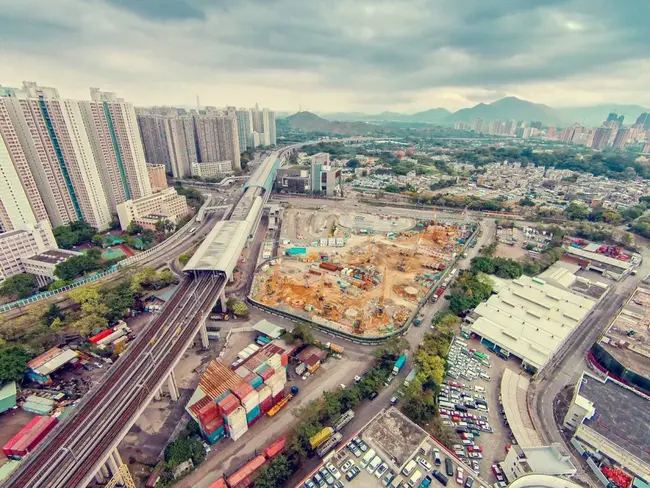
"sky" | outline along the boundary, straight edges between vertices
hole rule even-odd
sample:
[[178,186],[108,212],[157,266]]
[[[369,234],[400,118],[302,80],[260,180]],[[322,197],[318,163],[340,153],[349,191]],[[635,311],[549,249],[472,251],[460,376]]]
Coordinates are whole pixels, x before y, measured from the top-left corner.
[[198,94],[201,105],[267,106],[279,111],[309,110],[322,112],[345,111],[379,112],[385,110],[412,112],[438,107],[454,110],[511,95],[556,107],[612,103],[650,105],[648,81],[650,74],[650,1],[644,0],[339,0],[0,0],[0,85],[19,86],[24,79],[57,88],[63,97],[88,99],[90,85],[115,93],[138,106],[165,105],[196,106]]

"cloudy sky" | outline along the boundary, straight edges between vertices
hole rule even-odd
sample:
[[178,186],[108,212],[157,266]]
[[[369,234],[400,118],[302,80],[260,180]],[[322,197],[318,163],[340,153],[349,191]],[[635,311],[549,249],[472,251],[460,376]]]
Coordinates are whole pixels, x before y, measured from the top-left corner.
[[270,106],[277,110],[350,111],[415,111],[441,106],[452,110],[511,95],[554,106],[575,106],[602,103],[633,103],[650,106],[650,28],[650,0],[135,0],[0,0],[0,85],[17,86],[24,79],[55,87],[66,97],[87,98],[90,85],[114,92],[137,105],[195,105],[198,94],[202,105]]

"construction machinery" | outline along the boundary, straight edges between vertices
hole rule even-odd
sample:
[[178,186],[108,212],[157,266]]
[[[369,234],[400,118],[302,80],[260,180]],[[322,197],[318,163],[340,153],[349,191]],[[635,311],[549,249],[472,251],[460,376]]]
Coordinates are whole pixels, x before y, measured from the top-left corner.
[[279,277],[281,261],[279,259],[275,264],[273,273],[271,279],[267,283],[267,294],[271,294],[278,289],[279,281]]
[[382,279],[382,290],[381,295],[379,298],[378,303],[375,314],[377,316],[383,316],[384,314],[385,301],[385,297],[388,279],[387,278],[387,268],[388,267],[384,266],[384,271]]

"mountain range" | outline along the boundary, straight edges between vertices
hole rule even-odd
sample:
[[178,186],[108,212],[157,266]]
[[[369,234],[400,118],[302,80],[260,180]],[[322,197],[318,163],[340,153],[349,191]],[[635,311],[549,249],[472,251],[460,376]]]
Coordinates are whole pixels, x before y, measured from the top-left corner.
[[471,122],[478,118],[485,120],[498,120],[539,121],[546,125],[565,126],[577,122],[590,127],[601,125],[611,111],[625,116],[625,123],[634,123],[637,117],[643,112],[650,112],[650,109],[635,105],[606,104],[601,105],[582,107],[554,108],[514,97],[506,97],[491,103],[480,103],[470,108],[461,109],[455,112],[451,112],[443,108],[435,108],[411,114],[392,112],[384,112],[377,114],[368,114],[357,112],[350,112],[325,113],[319,114],[326,119],[342,122],[407,122],[452,125],[456,122]]

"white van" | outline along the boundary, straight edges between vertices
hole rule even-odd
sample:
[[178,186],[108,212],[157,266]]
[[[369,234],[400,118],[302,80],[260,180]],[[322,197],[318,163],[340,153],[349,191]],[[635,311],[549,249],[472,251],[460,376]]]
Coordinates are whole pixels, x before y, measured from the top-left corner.
[[375,456],[372,460],[368,465],[366,469],[369,474],[373,474],[377,468],[382,462],[382,460],[379,456]]
[[478,385],[474,387],[474,390],[478,392],[483,393],[485,392],[485,388],[481,386],[478,386]]
[[416,487],[419,483],[421,478],[422,478],[422,474],[420,470],[416,470],[409,480],[408,485],[408,486],[412,488]]
[[368,451],[364,456],[361,461],[360,464],[362,468],[366,468],[371,461],[372,461],[376,454],[375,450],[371,448]]
[[417,466],[417,462],[413,459],[403,468],[402,473],[405,476],[410,476],[413,471],[416,467]]
[[402,487],[404,483],[404,479],[401,475],[397,475],[393,479],[390,484],[390,488],[398,488]]

